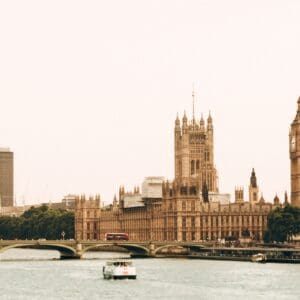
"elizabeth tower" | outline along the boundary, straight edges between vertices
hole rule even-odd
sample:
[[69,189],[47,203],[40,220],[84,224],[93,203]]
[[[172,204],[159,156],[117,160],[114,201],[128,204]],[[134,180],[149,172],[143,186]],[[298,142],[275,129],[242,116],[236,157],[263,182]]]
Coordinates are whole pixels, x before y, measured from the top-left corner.
[[289,138],[290,143],[290,147],[291,173],[291,205],[293,206],[300,207],[300,97],[298,100],[298,107],[296,116],[291,126]]

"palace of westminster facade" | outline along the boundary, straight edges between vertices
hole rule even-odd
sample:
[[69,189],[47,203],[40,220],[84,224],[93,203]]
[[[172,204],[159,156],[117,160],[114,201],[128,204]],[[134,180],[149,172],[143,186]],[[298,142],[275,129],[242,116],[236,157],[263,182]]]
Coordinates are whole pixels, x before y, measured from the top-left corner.
[[[267,225],[268,215],[273,208],[285,206],[288,202],[287,192],[283,204],[276,195],[273,202],[266,202],[259,193],[255,171],[252,170],[249,187],[249,200],[245,201],[243,188],[235,188],[235,202],[230,202],[230,196],[226,194],[219,194],[217,173],[214,163],[214,135],[213,120],[209,114],[206,124],[202,116],[199,122],[194,117],[189,121],[184,113],[181,123],[177,115],[174,128],[175,168],[175,179],[170,182],[161,177],[146,177],[140,193],[139,187],[135,187],[133,192],[126,192],[122,186],[119,190],[119,198],[115,196],[112,204],[105,207],[101,204],[100,196],[86,199],[85,196],[77,196],[75,204],[75,239],[80,240],[92,239],[99,240],[105,239],[105,233],[112,232],[127,232],[131,240],[140,240],[199,241],[223,239],[228,236],[242,237],[245,232],[256,240],[261,240]],[[290,128],[291,190],[291,204],[300,207],[300,99],[299,97],[297,114]],[[208,196],[204,191],[205,187],[208,191]]]

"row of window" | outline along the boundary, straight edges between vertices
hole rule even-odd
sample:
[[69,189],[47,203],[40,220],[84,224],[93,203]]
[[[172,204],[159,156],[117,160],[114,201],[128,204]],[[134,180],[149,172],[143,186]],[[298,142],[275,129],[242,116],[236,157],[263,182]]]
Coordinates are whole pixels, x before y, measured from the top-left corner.
[[[210,220],[210,224],[212,227],[225,226],[229,226],[230,217],[229,216],[223,217],[221,217],[219,222],[219,217],[209,216],[204,216],[200,217],[200,227],[208,226]],[[252,226],[258,226],[260,221],[260,216],[242,216],[241,221],[241,226],[249,226],[251,221],[252,221]],[[239,216],[232,216],[231,222],[231,226],[233,227],[240,226]],[[169,226],[173,227],[177,227],[177,217],[174,217],[174,219],[169,219],[169,221],[172,221],[172,224],[169,222]],[[182,228],[186,228],[187,226],[187,219],[188,217],[183,216],[182,219]],[[193,216],[191,217],[190,218],[190,226],[191,228],[195,228],[195,218],[197,218]],[[261,216],[262,223],[263,227],[267,225],[268,217],[266,216]],[[168,223],[167,218],[164,218],[164,223],[166,229]]]
[[98,222],[87,222],[87,230],[91,230],[92,229],[96,231],[98,228]]
[[[179,232],[175,231],[165,231],[160,230],[160,231],[145,232],[139,231],[141,232],[134,232],[130,233],[130,238],[133,240],[137,239],[138,240],[147,240],[151,239],[158,240],[177,240]],[[200,240],[216,240],[220,238],[222,239],[228,236],[234,236],[239,238],[242,231],[236,230],[231,231],[227,230],[218,231],[218,230],[213,231],[213,230],[208,231],[203,229],[199,234],[200,236]],[[190,232],[182,229],[181,234],[182,241],[192,240],[196,240],[196,233],[194,229]],[[100,239],[100,235],[96,232],[91,233],[86,233],[86,239],[90,240],[94,239],[95,240]],[[253,237],[258,240],[261,238],[261,233],[258,229],[251,232]],[[81,239],[80,235],[78,238]]]
[[[190,171],[191,175],[198,174],[200,169],[200,160],[191,160],[190,165]],[[209,152],[205,152],[204,155],[204,161],[207,162],[209,161],[210,157]]]

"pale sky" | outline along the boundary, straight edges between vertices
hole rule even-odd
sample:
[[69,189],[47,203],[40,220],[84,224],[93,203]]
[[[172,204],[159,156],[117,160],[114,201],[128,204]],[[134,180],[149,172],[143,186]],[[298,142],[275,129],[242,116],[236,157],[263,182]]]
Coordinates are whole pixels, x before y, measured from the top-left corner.
[[10,147],[15,156],[15,195],[18,203],[57,202],[67,193],[100,194],[103,201],[109,204],[121,184],[130,189],[141,184],[145,176],[163,176],[173,180],[174,174],[173,128],[177,112],[181,118],[185,109],[191,118],[192,108],[192,87],[194,83],[197,96],[196,112],[199,119],[202,111],[206,119],[210,109],[214,121],[215,137],[215,161],[219,176],[220,192],[233,194],[235,186],[244,186],[247,200],[249,179],[252,167],[256,170],[259,187],[267,201],[272,201],[277,192],[282,201],[285,189],[290,191],[288,140],[289,126],[296,114],[297,100],[300,95],[300,0],[254,0],[250,1],[232,0],[177,0],[62,1],[12,1],[0,1],[0,147]]

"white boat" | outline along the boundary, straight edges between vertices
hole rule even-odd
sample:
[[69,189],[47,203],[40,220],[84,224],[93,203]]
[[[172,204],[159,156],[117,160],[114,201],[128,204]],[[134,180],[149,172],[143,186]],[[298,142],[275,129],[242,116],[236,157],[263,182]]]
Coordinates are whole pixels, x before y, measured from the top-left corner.
[[112,260],[106,262],[105,266],[103,266],[103,275],[104,279],[127,279],[125,278],[132,279],[136,279],[136,268],[133,266],[132,261],[126,260]]
[[251,260],[252,262],[256,262],[265,263],[267,261],[267,257],[266,254],[258,253],[259,254],[252,255]]

